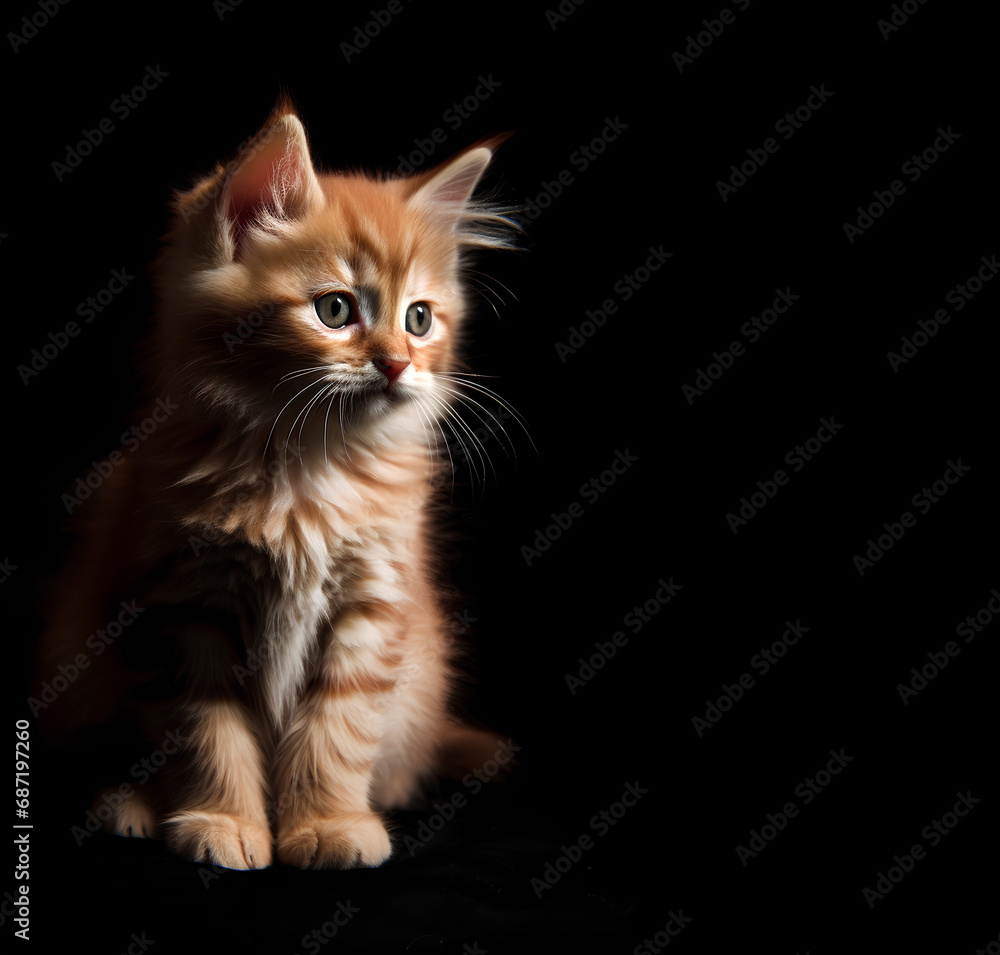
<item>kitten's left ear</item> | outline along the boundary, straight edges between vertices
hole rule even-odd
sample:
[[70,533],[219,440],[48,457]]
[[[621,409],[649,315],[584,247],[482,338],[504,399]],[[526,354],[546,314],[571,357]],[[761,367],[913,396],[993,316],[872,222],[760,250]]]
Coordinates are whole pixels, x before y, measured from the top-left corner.
[[237,249],[253,227],[267,227],[269,221],[299,218],[311,208],[323,201],[323,194],[315,173],[302,123],[288,107],[279,107],[262,130],[247,147],[243,156],[227,174],[223,191],[220,212],[229,224]]

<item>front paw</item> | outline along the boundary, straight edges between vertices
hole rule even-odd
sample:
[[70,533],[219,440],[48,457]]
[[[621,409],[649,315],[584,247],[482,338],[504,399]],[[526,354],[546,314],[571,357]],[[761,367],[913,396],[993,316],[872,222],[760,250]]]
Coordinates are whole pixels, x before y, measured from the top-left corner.
[[167,844],[172,851],[192,861],[212,863],[226,868],[243,870],[265,868],[270,865],[272,856],[272,836],[269,828],[245,818],[221,813],[198,811],[184,811],[165,820]]
[[392,849],[388,834],[380,818],[372,812],[356,812],[304,819],[278,835],[277,858],[282,862],[302,868],[332,868],[341,869],[378,866],[390,857]]

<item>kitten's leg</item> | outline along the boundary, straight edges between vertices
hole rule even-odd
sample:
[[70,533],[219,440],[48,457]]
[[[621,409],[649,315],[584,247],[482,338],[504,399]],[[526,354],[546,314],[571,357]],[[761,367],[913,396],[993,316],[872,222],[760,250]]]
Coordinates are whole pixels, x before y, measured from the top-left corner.
[[514,762],[511,754],[517,750],[511,741],[490,730],[473,728],[452,717],[447,709],[454,682],[445,622],[425,604],[406,612],[407,629],[400,643],[404,655],[398,670],[394,689],[385,699],[384,731],[371,790],[373,804],[381,809],[404,808],[411,805],[425,782],[437,775],[463,780],[472,772],[479,781],[504,778]]
[[184,731],[188,738],[189,776],[180,808],[164,821],[168,844],[173,851],[193,861],[209,862],[233,869],[255,869],[270,866],[272,854],[272,837],[267,817],[263,763],[260,745],[252,730],[246,709],[234,699],[203,699],[190,705],[191,718]]
[[267,815],[265,757],[248,708],[237,697],[232,688],[231,652],[222,633],[209,640],[201,627],[196,640],[186,633],[185,646],[193,688],[186,709],[189,717],[182,730],[185,741],[182,798],[176,801],[178,808],[164,821],[167,843],[174,852],[194,861],[208,862],[234,869],[255,869],[269,866],[272,858],[272,836]]
[[277,855],[282,862],[302,867],[343,868],[380,865],[391,855],[391,843],[381,818],[370,808],[370,788],[384,726],[383,698],[393,690],[393,673],[396,663],[384,650],[384,634],[400,626],[390,610],[370,605],[342,614],[334,624],[335,637],[326,644],[316,677],[305,691],[276,754],[275,790],[278,809]]
[[381,809],[403,808],[410,805],[437,768],[439,747],[452,726],[458,728],[447,715],[447,702],[451,692],[451,672],[447,657],[443,624],[435,614],[414,607],[407,615],[407,629],[401,643],[404,655],[397,670],[394,689],[382,701],[384,730],[371,787],[372,804]]

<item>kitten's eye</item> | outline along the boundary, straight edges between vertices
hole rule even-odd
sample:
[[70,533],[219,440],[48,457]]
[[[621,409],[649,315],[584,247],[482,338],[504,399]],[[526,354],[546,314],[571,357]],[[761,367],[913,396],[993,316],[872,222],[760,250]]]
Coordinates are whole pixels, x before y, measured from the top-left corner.
[[426,302],[418,302],[410,305],[406,311],[405,327],[408,332],[417,336],[427,335],[432,323],[432,315],[430,307]]
[[330,328],[339,329],[349,324],[353,316],[353,306],[349,297],[343,293],[333,292],[322,296],[314,301],[314,306],[319,319]]

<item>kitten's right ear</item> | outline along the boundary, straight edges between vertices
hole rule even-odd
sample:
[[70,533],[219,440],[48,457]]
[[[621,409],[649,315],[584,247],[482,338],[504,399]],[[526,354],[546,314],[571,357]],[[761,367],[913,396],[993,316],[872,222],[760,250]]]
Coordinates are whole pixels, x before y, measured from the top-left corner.
[[264,229],[280,221],[298,218],[323,201],[323,194],[314,170],[303,125],[295,113],[285,106],[279,106],[259,134],[252,140],[226,172],[218,211],[234,243],[233,252],[235,256],[254,229]]

